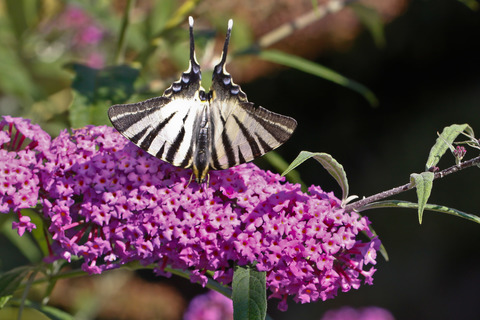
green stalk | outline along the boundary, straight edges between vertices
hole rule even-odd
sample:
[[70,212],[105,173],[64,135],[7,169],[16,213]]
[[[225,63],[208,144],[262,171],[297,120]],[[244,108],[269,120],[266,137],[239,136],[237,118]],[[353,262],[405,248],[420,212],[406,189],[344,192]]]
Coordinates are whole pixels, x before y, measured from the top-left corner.
[[134,5],[135,0],[127,0],[127,3],[124,11],[120,33],[117,44],[115,56],[115,64],[118,65],[123,64],[124,62],[125,44],[126,32],[130,22],[130,17],[132,9]]

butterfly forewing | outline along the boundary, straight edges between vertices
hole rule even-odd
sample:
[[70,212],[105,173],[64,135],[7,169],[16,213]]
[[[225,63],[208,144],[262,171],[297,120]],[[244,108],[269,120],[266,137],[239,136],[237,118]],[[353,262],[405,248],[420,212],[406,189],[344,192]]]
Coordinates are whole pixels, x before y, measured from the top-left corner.
[[109,109],[109,116],[116,129],[123,135],[135,144],[150,154],[175,165],[187,168],[191,165],[192,159],[192,150],[191,141],[193,137],[193,132],[187,128],[193,128],[197,110],[200,105],[192,102],[191,100],[179,98],[172,99],[161,97],[147,100],[143,102],[133,104],[115,105]]

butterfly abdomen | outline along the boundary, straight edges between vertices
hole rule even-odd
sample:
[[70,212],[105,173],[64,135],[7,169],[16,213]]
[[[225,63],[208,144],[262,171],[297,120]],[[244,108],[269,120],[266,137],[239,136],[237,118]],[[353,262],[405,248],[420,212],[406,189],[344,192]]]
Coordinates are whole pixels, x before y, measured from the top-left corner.
[[193,153],[193,172],[195,176],[198,183],[200,183],[204,181],[208,172],[211,155],[210,151],[212,147],[212,129],[211,124],[209,120],[209,110],[208,105],[204,105],[203,110],[200,110],[199,114],[196,119],[193,131],[194,132],[193,145],[194,150]]

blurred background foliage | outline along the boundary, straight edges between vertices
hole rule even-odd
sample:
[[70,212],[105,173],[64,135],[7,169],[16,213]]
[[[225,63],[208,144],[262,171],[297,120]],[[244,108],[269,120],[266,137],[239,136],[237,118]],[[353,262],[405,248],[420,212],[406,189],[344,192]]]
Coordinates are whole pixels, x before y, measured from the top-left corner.
[[[329,1],[296,0],[232,1],[121,0],[117,1],[3,0],[0,5],[0,113],[30,118],[55,137],[61,129],[89,124],[109,124],[105,112],[111,104],[138,101],[161,94],[188,66],[188,37],[186,16],[194,15],[197,58],[202,66],[204,85],[207,89],[212,66],[218,61],[229,17],[234,19],[228,70],[253,102],[297,119],[299,126],[293,138],[277,151],[290,162],[301,150],[330,153],[343,165],[349,177],[351,193],[367,196],[407,182],[410,172],[421,172],[437,132],[451,123],[468,123],[479,132],[480,88],[480,19],[478,0],[374,0],[348,1],[348,7],[330,7],[330,13],[323,12]],[[300,305],[291,302],[287,313],[278,312],[273,301],[268,312],[276,319],[318,319],[328,309],[348,305],[357,307],[375,305],[389,309],[397,319],[479,319],[480,312],[476,306],[480,281],[480,233],[477,225],[448,216],[427,213],[419,227],[416,210],[366,211],[389,254],[391,262],[379,261],[374,286],[365,286],[329,301]],[[134,275],[120,272],[59,283],[52,297],[52,304],[97,319],[179,319],[187,301],[204,289],[178,278],[158,279],[145,270]],[[435,183],[430,201],[479,215],[477,171],[470,169]],[[299,167],[300,176],[308,184],[316,184],[341,196],[339,186],[312,160]],[[0,240],[0,268],[4,271],[28,261],[8,239],[4,230]],[[440,162],[441,169],[453,165],[453,157]],[[400,197],[414,202],[414,191]]]

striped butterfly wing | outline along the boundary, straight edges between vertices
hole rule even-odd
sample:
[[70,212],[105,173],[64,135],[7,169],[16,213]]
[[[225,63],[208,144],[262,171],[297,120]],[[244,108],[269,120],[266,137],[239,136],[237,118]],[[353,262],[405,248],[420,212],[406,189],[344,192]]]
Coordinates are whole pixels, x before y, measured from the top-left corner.
[[115,128],[123,135],[136,145],[150,154],[174,165],[186,168],[190,167],[192,163],[192,146],[190,142],[193,137],[192,130],[198,105],[187,99],[181,98],[171,99],[163,96],[151,99],[139,103],[119,105],[115,105],[110,108],[108,113],[111,121]]
[[212,152],[210,166],[213,169],[224,169],[251,161],[278,147],[289,139],[297,125],[294,119],[281,115],[272,112],[248,102],[236,102],[230,101],[226,103],[217,101],[212,104],[212,119],[220,119],[226,124],[220,128],[215,125],[212,141]]
[[269,111],[248,101],[246,95],[237,84],[233,83],[231,76],[225,69],[226,58],[231,28],[230,22],[220,63],[214,68],[211,91],[210,114],[210,121],[213,125],[210,168],[215,169],[224,169],[250,161],[278,147],[290,138],[297,125],[297,121],[292,118]]
[[108,115],[114,127],[123,135],[139,147],[154,156],[177,166],[188,168],[192,165],[193,157],[193,148],[191,142],[195,134],[193,130],[198,115],[204,108],[207,102],[199,97],[205,94],[200,84],[201,76],[200,67],[195,58],[193,39],[193,24],[190,24],[190,64],[188,70],[183,73],[180,79],[167,88],[162,96],[137,103],[130,104],[114,105],[109,108]]

